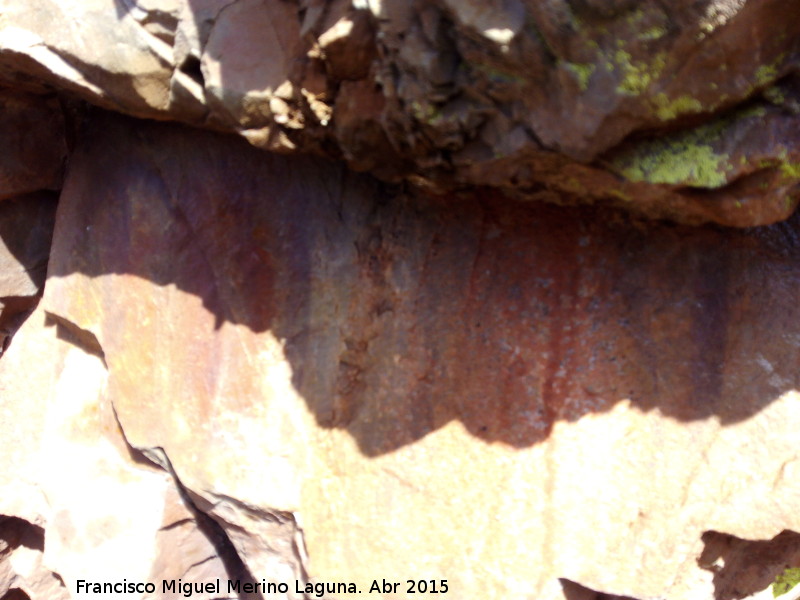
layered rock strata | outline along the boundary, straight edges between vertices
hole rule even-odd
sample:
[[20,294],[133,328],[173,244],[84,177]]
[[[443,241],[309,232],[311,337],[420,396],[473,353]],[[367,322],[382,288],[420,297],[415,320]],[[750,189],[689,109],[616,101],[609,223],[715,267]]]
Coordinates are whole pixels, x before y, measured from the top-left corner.
[[93,103],[140,117],[179,120],[193,125],[238,132],[256,146],[280,152],[311,152],[345,160],[353,169],[370,171],[389,181],[405,180],[440,194],[479,185],[495,187],[518,199],[622,206],[639,214],[691,223],[712,222],[736,226],[768,224],[785,218],[797,207],[800,155],[798,143],[798,3],[794,0],[718,0],[662,2],[527,1],[379,0],[172,0],[165,2],[122,0],[4,2],[0,3],[0,72],[12,85],[66,90]]

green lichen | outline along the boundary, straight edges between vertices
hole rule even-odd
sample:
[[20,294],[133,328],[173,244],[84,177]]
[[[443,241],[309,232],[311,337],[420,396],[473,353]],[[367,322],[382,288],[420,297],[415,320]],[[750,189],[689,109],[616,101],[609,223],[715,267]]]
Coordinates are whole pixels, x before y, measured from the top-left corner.
[[434,124],[440,120],[442,116],[441,108],[426,102],[413,101],[411,104],[411,111],[416,120],[430,124]]
[[786,58],[786,53],[782,53],[770,64],[761,65],[756,71],[754,75],[754,87],[759,88],[764,87],[770,84],[778,78],[780,74],[780,69]]
[[800,568],[786,568],[781,574],[777,576],[772,586],[773,597],[776,598],[788,592],[800,583]]
[[652,100],[655,107],[656,114],[661,121],[670,121],[681,115],[701,112],[703,108],[702,102],[690,96],[685,95],[671,100],[665,93],[659,93]]
[[711,143],[715,136],[706,126],[693,131],[640,143],[630,150],[616,157],[611,164],[630,181],[644,181],[656,184],[685,185],[704,188],[719,188],[727,183],[725,172],[727,164],[727,155],[716,152]]
[[800,180],[800,163],[787,161],[781,163],[779,167],[781,173],[786,179],[794,181]]
[[725,131],[729,130],[734,123],[745,119],[758,118],[767,112],[763,107],[758,106],[745,109],[731,115],[693,129],[638,143],[613,157],[611,161],[612,167],[631,181],[643,181],[656,184],[681,185],[712,189],[722,187],[728,183],[728,172],[733,169],[728,155],[716,150],[715,146]]
[[781,148],[776,157],[772,159],[765,159],[758,162],[758,167],[762,169],[777,168],[784,183],[792,183],[800,181],[800,163],[792,160],[789,156],[786,148]]
[[635,8],[628,13],[626,20],[630,25],[635,25],[643,19],[645,15],[644,10],[640,8]]
[[589,63],[578,63],[564,62],[564,66],[576,79],[581,90],[582,91],[586,91],[588,87],[589,81],[596,68],[596,65]]
[[616,165],[624,176],[633,181],[645,181],[658,184],[687,185],[692,187],[717,188],[727,184],[727,179],[724,172],[727,156],[715,152],[711,145],[673,142],[668,144],[658,144],[662,147],[649,147],[647,152]]
[[616,197],[624,202],[629,203],[633,202],[633,198],[628,194],[618,189],[613,189],[608,192],[612,197]]
[[656,54],[650,64],[639,61],[632,61],[631,53],[619,48],[612,56],[612,61],[606,61],[606,68],[610,71],[622,70],[622,78],[617,87],[617,92],[624,95],[635,96],[641,95],[660,75],[667,63],[664,52]]
[[667,29],[662,26],[653,26],[646,29],[640,33],[637,37],[640,41],[650,41],[659,39],[663,37],[667,34]]
[[775,80],[778,74],[777,66],[773,64],[774,65],[763,65],[759,67],[755,73],[755,83],[757,87],[765,85]]

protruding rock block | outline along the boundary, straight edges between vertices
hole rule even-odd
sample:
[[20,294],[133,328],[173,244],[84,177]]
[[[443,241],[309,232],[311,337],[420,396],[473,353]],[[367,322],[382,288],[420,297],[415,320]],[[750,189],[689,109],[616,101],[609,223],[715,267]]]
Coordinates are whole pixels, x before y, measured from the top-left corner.
[[0,79],[32,81],[76,94],[97,105],[141,117],[179,120],[193,125],[238,132],[256,146],[274,151],[324,154],[392,181],[407,181],[443,195],[474,186],[493,187],[519,200],[623,207],[640,215],[692,224],[710,222],[739,227],[769,224],[788,218],[798,204],[800,179],[800,85],[797,77],[800,28],[795,0],[769,0],[636,2],[435,0],[422,3],[403,0],[235,0],[171,0],[166,3],[101,0],[76,2],[0,1]]

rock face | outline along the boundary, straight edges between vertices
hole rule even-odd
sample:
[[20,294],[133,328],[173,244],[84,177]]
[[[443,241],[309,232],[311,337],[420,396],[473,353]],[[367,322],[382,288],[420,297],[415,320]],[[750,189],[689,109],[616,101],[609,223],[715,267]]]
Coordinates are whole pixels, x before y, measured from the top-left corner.
[[12,336],[24,319],[37,304],[44,284],[55,217],[56,197],[51,193],[40,192],[26,196],[0,202],[0,349],[5,350]]
[[657,224],[638,229],[614,213],[522,206],[489,194],[450,200],[407,194],[317,160],[273,157],[226,137],[97,115],[83,129],[62,194],[43,308],[102,349],[109,370],[107,393],[130,444],[158,461],[162,450],[198,504],[221,524],[256,580],[291,581],[354,582],[366,592],[375,578],[445,580],[455,597],[562,598],[562,578],[599,591],[633,597],[710,598],[715,591],[712,571],[697,566],[706,530],[759,540],[799,526],[790,508],[800,499],[800,483],[794,473],[799,334],[793,298],[798,288],[796,223],[750,232],[699,230]]
[[798,117],[800,95],[796,73],[800,32],[797,0],[683,0],[673,3],[583,0],[540,2],[520,0],[408,2],[404,0],[172,0],[165,2],[125,0],[35,0],[25,3],[0,1],[0,75],[13,82],[34,80],[73,93],[98,105],[141,117],[177,119],[195,125],[238,132],[258,147],[284,152],[307,151],[344,159],[352,167],[394,181],[405,180],[441,194],[477,185],[495,187],[521,200],[618,205],[647,216],[691,223],[711,222],[739,226],[767,224],[786,218],[797,206],[800,156]]
[[[0,387],[3,391],[2,454],[4,468],[0,473],[0,514],[15,516],[0,521],[0,575],[5,566],[10,574],[0,579],[0,594],[16,587],[33,599],[79,598],[77,580],[109,582],[150,582],[171,579],[210,581],[228,576],[225,561],[237,556],[218,540],[219,535],[182,500],[171,476],[128,447],[106,393],[107,373],[102,354],[80,349],[81,338],[58,318],[38,308],[22,327],[0,367]],[[170,596],[137,594],[137,599]],[[17,542],[9,538],[19,531]]]
[[[126,598],[186,598],[183,585],[223,584],[192,593],[201,599],[420,598],[567,600],[735,600],[761,594],[786,566],[799,566],[800,402],[800,217],[790,216],[797,202],[797,3],[772,1],[632,2],[455,2],[233,0],[0,2],[0,335],[0,600],[87,598],[78,582],[142,584]],[[703,222],[743,226],[783,220],[771,226],[745,229],[689,226]],[[227,589],[227,581],[261,585],[257,591]]]

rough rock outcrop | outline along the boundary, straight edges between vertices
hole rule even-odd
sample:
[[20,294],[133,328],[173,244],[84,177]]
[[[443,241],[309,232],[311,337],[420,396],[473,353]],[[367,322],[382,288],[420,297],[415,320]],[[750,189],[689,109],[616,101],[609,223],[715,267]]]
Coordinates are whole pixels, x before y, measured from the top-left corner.
[[53,94],[41,95],[0,88],[0,137],[3,141],[3,151],[0,155],[0,200],[44,190],[58,190],[61,185],[61,179],[67,150],[64,114],[57,98]]
[[800,499],[795,438],[800,333],[796,305],[797,223],[744,233],[655,225],[637,228],[617,214],[518,205],[486,193],[450,201],[410,195],[319,161],[265,155],[231,138],[98,116],[81,133],[60,203],[44,309],[96,339],[109,366],[108,394],[130,443],[146,454],[163,447],[181,481],[227,532],[256,579],[279,581],[303,579],[302,569],[320,581],[354,581],[366,592],[375,578],[445,580],[456,597],[562,598],[562,578],[600,591],[633,597],[712,597],[714,573],[697,565],[706,529],[759,540],[800,526],[791,509]]
[[735,226],[767,224],[786,218],[797,207],[800,176],[798,53],[800,30],[797,0],[683,0],[673,3],[577,0],[408,1],[404,0],[172,0],[13,1],[0,1],[0,73],[11,81],[32,79],[71,92],[96,104],[142,117],[178,119],[191,124],[239,132],[257,146],[282,152],[309,151],[345,159],[354,169],[370,170],[388,180],[406,179],[432,191],[447,192],[477,185],[495,187],[522,200],[619,205],[652,217],[695,223],[710,221]]
[[70,597],[59,578],[42,564],[42,554],[44,538],[42,529],[16,517],[0,516],[0,597],[10,600],[26,598],[51,598],[55,600],[66,600]]
[[[800,216],[791,216],[799,198],[798,1],[714,0],[673,2],[382,0],[0,0],[0,600],[81,598],[78,581],[153,583],[129,598],[175,598],[162,581],[272,583],[279,591],[196,591],[201,599],[415,598],[585,600],[764,598],[769,583],[787,566],[800,567],[800,411]],[[747,229],[688,226],[707,222],[739,226],[781,222]]]
[[44,284],[55,217],[56,201],[55,193],[39,192],[27,196],[3,200],[0,204],[0,355],[7,346],[16,330],[38,302]]
[[[76,347],[80,335],[40,308],[23,324],[13,346],[0,363],[0,388],[2,395],[0,493],[0,515],[12,515],[13,519],[0,518],[0,576],[7,564],[9,576],[0,578],[0,595],[12,587],[23,591],[33,600],[54,600],[78,597],[77,581],[140,582],[182,578],[186,581],[211,581],[228,576],[226,548],[184,503],[172,477],[131,449],[125,441],[106,393],[107,372],[102,355],[94,348],[88,352]],[[20,542],[9,542],[9,534],[21,530]],[[4,538],[10,550],[4,550]]]

